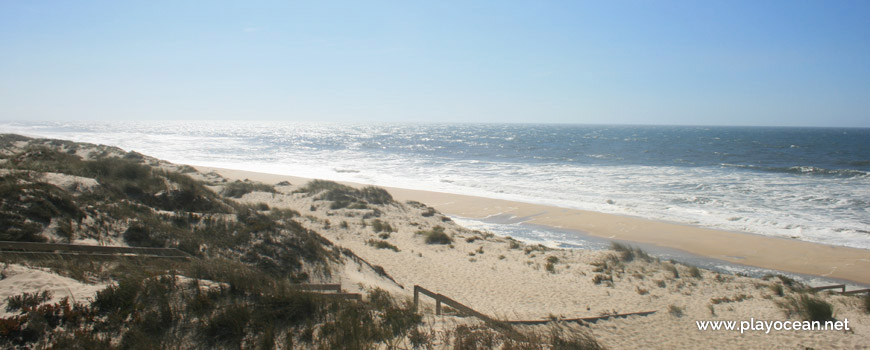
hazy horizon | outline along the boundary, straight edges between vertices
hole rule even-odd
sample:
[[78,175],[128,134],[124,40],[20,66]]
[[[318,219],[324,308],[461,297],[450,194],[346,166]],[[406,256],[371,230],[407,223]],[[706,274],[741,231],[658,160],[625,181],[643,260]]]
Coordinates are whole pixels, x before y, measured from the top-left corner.
[[151,123],[198,122],[225,123],[264,123],[334,124],[339,125],[371,124],[422,125],[518,125],[577,126],[612,127],[683,127],[714,128],[790,128],[799,129],[803,128],[810,129],[868,129],[870,126],[843,126],[783,125],[741,125],[735,124],[731,125],[721,124],[662,124],[600,123],[568,122],[518,122],[462,121],[381,121],[377,120],[367,121],[319,121],[297,120],[264,120],[250,119],[246,120],[222,119],[201,119],[167,120],[158,119],[136,120],[82,119],[78,120],[45,119],[43,120],[0,120],[0,123],[16,123],[36,125],[42,123],[114,123],[118,122]]
[[485,2],[417,3],[368,2],[301,3],[284,1],[183,3],[160,1],[136,4],[96,1],[84,3],[44,2],[0,2],[0,42],[6,54],[0,57],[0,121],[192,120],[256,120],[271,121],[520,123],[625,125],[870,127],[870,2],[683,2]]

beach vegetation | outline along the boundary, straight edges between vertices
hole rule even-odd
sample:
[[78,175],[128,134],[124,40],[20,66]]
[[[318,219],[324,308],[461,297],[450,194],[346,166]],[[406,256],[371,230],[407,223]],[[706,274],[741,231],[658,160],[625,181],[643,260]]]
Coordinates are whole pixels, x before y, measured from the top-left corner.
[[673,304],[672,304],[668,306],[668,313],[675,317],[682,317],[684,314],[684,308],[678,306]]
[[620,261],[625,262],[630,262],[637,259],[647,262],[652,261],[652,257],[647,253],[640,248],[634,247],[617,242],[613,241],[610,248],[617,253]]
[[649,294],[649,290],[648,289],[640,288],[638,285],[636,288],[636,292],[640,295],[645,295]]
[[443,226],[435,226],[430,230],[426,231],[422,230],[416,232],[416,234],[424,236],[425,242],[427,244],[432,244],[445,245],[453,243],[453,239],[449,235],[445,233]]
[[796,296],[789,296],[778,303],[780,307],[784,309],[789,316],[795,314],[805,321],[819,321],[823,322],[833,319],[833,306],[825,300],[805,293],[802,293]]
[[607,282],[610,285],[612,285],[613,280],[612,276],[608,275],[601,274],[597,274],[593,276],[593,283],[597,285]]
[[396,252],[397,252],[401,251],[396,246],[386,241],[382,240],[377,240],[371,239],[366,241],[366,245],[372,246],[378,249],[387,249],[392,250]]
[[782,284],[776,283],[774,283],[770,285],[770,287],[771,291],[777,296],[781,297],[784,296],[784,289]]
[[396,232],[395,228],[388,222],[387,221],[383,221],[379,219],[374,219],[371,224],[371,226],[375,233],[382,232]]
[[811,290],[808,285],[804,283],[781,274],[776,276],[779,278],[785,286],[794,291],[802,291]]
[[26,310],[47,302],[52,299],[52,293],[47,290],[40,292],[28,293],[23,293],[19,295],[14,295],[7,298],[6,312],[12,312],[18,310]]
[[434,216],[437,212],[434,208],[430,207],[426,207],[422,214],[420,214],[424,217],[430,217]]
[[302,193],[312,196],[316,196],[314,200],[324,200],[332,202],[330,208],[335,210],[344,208],[353,209],[368,209],[368,204],[377,205],[385,205],[394,203],[394,200],[388,191],[378,187],[370,186],[358,189],[331,181],[321,180],[312,180],[301,188],[293,192],[296,193]]
[[711,298],[711,303],[714,304],[726,303],[741,302],[745,300],[751,299],[754,298],[750,295],[744,294],[740,294],[733,297],[725,297]]
[[[445,343],[454,348],[602,348],[588,333],[560,332],[540,336],[535,343],[522,343],[492,329],[456,327],[447,338],[435,340],[439,333],[420,329],[421,319],[411,304],[379,290],[370,291],[368,301],[339,300],[300,290],[295,285],[315,277],[328,279],[333,263],[353,253],[336,246],[300,222],[299,212],[271,208],[266,204],[243,205],[233,200],[255,191],[273,192],[249,181],[226,182],[220,194],[187,175],[192,169],[178,166],[174,172],[148,164],[160,164],[137,153],[102,147],[84,159],[71,150],[78,144],[60,142],[65,148],[32,146],[8,158],[2,166],[13,169],[0,179],[0,232],[20,240],[45,240],[45,229],[56,222],[64,237],[122,240],[132,246],[177,248],[191,254],[190,259],[178,260],[131,257],[104,260],[87,257],[58,258],[54,256],[26,258],[6,254],[0,260],[25,261],[83,281],[101,280],[108,284],[90,300],[79,303],[66,298],[51,305],[49,292],[20,295],[6,300],[16,314],[0,319],[0,348],[175,348],[187,346],[209,348],[342,348],[365,349],[427,348]],[[349,208],[393,203],[388,192],[374,187],[357,190],[334,183],[325,182],[307,189],[311,196],[336,201],[346,200]],[[42,181],[30,173],[49,171],[96,179],[98,185],[87,191],[66,190]],[[454,239],[440,225],[423,232],[427,244],[451,244]],[[372,239],[377,248],[399,251],[392,243]],[[396,232],[388,222],[380,220],[380,233]],[[376,273],[389,278],[382,266],[370,265]],[[312,223],[330,224],[311,215]],[[381,212],[373,209],[371,215],[380,216]],[[554,265],[560,261],[548,259]]]
[[569,349],[592,350],[600,350],[604,348],[592,335],[585,331],[578,331],[574,330],[570,331],[566,331],[561,328],[553,327],[549,339],[550,349]]
[[[178,172],[183,174],[194,173],[198,171],[193,167],[188,165],[187,165],[180,165],[177,169]],[[135,152],[128,152],[124,157],[124,158],[131,159],[135,159],[144,160],[144,156]],[[132,153],[133,157],[129,157]]]
[[546,259],[545,270],[551,273],[556,273],[555,266],[559,261],[559,258],[555,256],[550,256]]
[[870,293],[868,293],[862,298],[863,306],[862,304],[865,313],[870,314]]
[[667,271],[671,273],[673,278],[677,279],[681,277],[678,270],[675,264],[673,263],[668,262],[663,264],[663,268]]

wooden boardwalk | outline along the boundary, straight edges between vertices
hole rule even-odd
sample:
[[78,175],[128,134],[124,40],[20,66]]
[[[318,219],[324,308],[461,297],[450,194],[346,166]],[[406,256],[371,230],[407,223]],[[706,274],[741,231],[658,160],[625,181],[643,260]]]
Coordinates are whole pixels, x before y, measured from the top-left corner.
[[496,320],[448,297],[429,290],[418,285],[414,285],[414,303],[415,309],[419,309],[419,295],[422,294],[430,297],[434,299],[436,304],[435,311],[436,315],[442,315],[442,304],[449,306],[466,315],[475,317],[482,320],[489,326],[516,334],[516,332],[509,326],[514,325],[540,325],[555,322],[577,322],[575,323],[589,322],[594,323],[600,320],[604,320],[612,318],[622,318],[632,316],[646,316],[654,313],[657,311],[647,311],[617,314],[604,315],[589,317],[561,319],[506,321]]
[[848,291],[846,289],[846,284],[838,284],[836,285],[832,285],[816,287],[811,288],[811,290],[816,291],[835,289],[840,289],[840,294],[845,295],[861,294],[865,293],[870,294],[870,289],[860,289]]
[[71,255],[81,255],[123,257],[169,258],[170,259],[191,259],[190,255],[180,250],[173,248],[153,248],[110,246],[79,245],[73,244],[21,242],[0,241],[0,253],[7,254],[22,254],[27,255],[48,254]]

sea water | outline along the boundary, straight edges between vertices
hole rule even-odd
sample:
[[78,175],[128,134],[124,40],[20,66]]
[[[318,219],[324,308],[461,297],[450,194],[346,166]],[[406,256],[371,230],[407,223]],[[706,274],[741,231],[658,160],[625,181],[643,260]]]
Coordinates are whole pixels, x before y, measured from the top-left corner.
[[[339,124],[317,123],[198,121],[194,122],[1,122],[0,131],[112,145],[178,163],[210,166],[473,195],[618,214],[837,245],[870,249],[870,129],[824,128],[492,124]],[[521,235],[566,246],[587,244],[561,232],[523,228]]]

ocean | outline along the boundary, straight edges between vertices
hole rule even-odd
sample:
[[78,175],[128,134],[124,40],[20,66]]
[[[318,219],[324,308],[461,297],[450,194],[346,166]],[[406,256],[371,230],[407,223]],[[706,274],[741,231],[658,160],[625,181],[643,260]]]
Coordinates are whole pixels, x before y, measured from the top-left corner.
[[[199,121],[193,122],[0,122],[0,131],[112,145],[178,163],[209,166],[481,196],[617,214],[836,245],[870,249],[870,129],[832,128],[562,125],[509,124],[355,124]],[[578,244],[566,233],[524,230],[525,234],[566,245]],[[494,225],[486,222],[465,222],[470,225]]]

